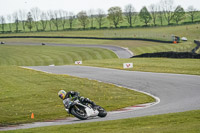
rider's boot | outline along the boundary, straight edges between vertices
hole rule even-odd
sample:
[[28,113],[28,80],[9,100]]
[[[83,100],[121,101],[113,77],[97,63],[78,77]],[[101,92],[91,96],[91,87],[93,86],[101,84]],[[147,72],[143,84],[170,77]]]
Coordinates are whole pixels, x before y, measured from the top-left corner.
[[82,99],[83,102],[88,103],[92,105],[93,108],[94,106],[95,108],[96,104],[88,98],[86,98]]

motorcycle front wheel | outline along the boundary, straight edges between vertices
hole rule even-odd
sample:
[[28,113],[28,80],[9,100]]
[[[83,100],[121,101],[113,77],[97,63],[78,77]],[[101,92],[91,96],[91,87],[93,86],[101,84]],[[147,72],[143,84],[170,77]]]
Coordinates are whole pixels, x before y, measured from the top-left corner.
[[77,110],[74,106],[71,110],[71,114],[78,118],[82,120],[86,120],[88,117],[86,113],[84,108],[83,107],[78,109]]

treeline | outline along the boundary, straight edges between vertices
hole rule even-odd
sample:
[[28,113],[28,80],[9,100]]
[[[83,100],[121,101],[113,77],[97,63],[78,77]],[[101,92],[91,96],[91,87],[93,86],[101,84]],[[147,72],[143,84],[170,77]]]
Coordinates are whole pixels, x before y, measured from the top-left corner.
[[81,11],[77,14],[63,10],[50,10],[46,12],[42,11],[36,7],[27,12],[24,10],[20,10],[9,15],[5,16],[0,16],[0,27],[2,33],[17,32],[36,31],[71,30],[76,29],[93,29],[118,28],[123,22],[123,27],[133,27],[136,25],[136,21],[140,23],[144,26],[148,26],[151,25],[155,26],[160,25],[170,25],[174,23],[178,24],[183,21],[187,22],[194,23],[198,18],[199,11],[192,6],[190,6],[186,9],[185,9],[179,5],[174,8],[173,0],[162,0],[156,4],[152,4],[148,7],[144,6],[138,13],[132,4],[129,4],[124,7],[123,11],[121,7],[115,6],[117,7],[110,7],[107,14],[101,9],[85,11]]

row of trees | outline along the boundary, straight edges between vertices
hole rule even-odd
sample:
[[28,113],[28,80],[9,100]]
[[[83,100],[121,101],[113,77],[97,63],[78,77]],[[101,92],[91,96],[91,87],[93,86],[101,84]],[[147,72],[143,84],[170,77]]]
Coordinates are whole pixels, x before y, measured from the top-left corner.
[[[105,19],[107,19],[117,28],[122,21],[126,20],[131,28],[138,18],[147,26],[151,21],[155,26],[159,22],[162,26],[165,19],[169,25],[174,20],[177,24],[185,18],[185,12],[184,8],[179,5],[175,9],[173,4],[173,0],[162,0],[157,4],[151,4],[148,9],[145,5],[140,11],[141,12],[136,12],[134,6],[130,4],[125,7],[123,12],[121,7],[112,7],[108,9],[108,15],[102,9],[94,10],[90,10],[89,12],[83,11],[79,12],[76,16],[73,12],[68,12],[63,10],[59,10],[43,12],[38,8],[32,8],[28,13],[24,10],[20,10],[16,12],[11,15],[4,16],[0,16],[0,21],[2,32],[6,31],[5,30],[5,26],[6,24],[11,32],[14,24],[16,33],[19,31],[19,26],[21,25],[23,31],[26,31],[27,27],[31,32],[34,27],[37,31],[41,30],[45,31],[48,25],[51,31],[55,26],[58,31],[60,26],[64,30],[67,24],[69,25],[70,29],[72,29],[75,20],[78,20],[83,28],[84,29],[90,24],[90,28],[94,28],[94,20],[98,23],[100,29],[105,22]],[[194,22],[195,17],[197,13],[197,8],[196,10],[193,6],[189,6],[187,10],[187,14],[189,14],[191,18],[191,22]],[[7,17],[7,22],[6,20]]]
[[[136,12],[134,7],[130,4],[126,6],[125,5],[125,9],[123,13],[125,15],[126,19],[129,24],[130,28],[136,20],[139,15],[140,20],[146,25],[152,21],[155,26],[158,18],[159,22],[160,20],[160,25],[163,25],[164,18],[167,22],[169,26],[172,20],[173,22],[173,20],[178,24],[181,20],[185,19],[185,15],[187,11],[189,13],[187,14],[191,17],[191,21],[193,24],[196,15],[198,11],[193,6],[189,6],[186,12],[184,9],[184,8],[179,5],[175,8],[174,8],[173,4],[173,0],[161,0],[160,3],[156,4],[151,4],[149,7],[149,9],[145,6],[141,9],[139,13]],[[117,26],[123,18],[122,15],[122,11],[120,7],[111,7],[108,11],[108,19],[112,21],[115,26],[116,28]]]

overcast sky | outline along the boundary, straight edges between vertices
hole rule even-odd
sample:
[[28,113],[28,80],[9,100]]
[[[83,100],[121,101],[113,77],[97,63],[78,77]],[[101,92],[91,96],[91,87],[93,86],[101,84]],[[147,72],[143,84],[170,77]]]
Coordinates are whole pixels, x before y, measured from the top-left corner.
[[[85,10],[87,11],[91,9],[95,9],[102,8],[106,13],[108,9],[113,6],[120,6],[123,10],[124,8],[124,6],[128,4],[132,4],[135,8],[137,12],[138,11],[143,7],[141,6],[147,6],[147,7],[151,4],[155,4],[159,2],[161,0],[0,0],[0,6],[1,4],[0,11],[0,15],[4,15],[4,16],[8,14],[12,14],[12,13],[21,9],[24,9],[28,11],[32,8],[35,7],[37,7],[44,11],[51,10],[56,10],[63,9],[67,11],[71,11],[75,13],[76,15],[79,11],[83,10]],[[196,9],[200,10],[200,0],[174,0],[174,5],[181,5],[186,9],[189,7],[187,6],[193,5]]]

